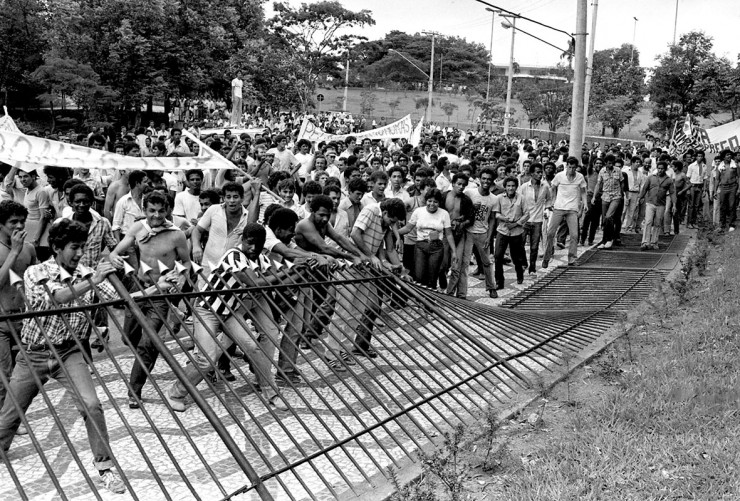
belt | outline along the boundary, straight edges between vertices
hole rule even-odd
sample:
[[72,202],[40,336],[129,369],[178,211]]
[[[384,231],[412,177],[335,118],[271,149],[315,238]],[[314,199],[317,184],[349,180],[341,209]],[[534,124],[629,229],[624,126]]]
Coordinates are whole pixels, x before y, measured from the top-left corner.
[[629,190],[630,193],[639,193],[639,190]]
[[33,352],[38,351],[49,351],[52,346],[57,350],[64,350],[72,347],[76,344],[74,340],[70,339],[63,342],[59,344],[50,345],[46,343],[31,345],[26,345],[26,351],[29,351]]

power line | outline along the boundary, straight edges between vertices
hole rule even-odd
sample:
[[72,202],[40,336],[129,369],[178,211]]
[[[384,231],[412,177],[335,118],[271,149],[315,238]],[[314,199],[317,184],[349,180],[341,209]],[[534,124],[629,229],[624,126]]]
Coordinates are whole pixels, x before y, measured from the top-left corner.
[[573,34],[569,33],[565,31],[546,24],[541,22],[516,13],[499,6],[490,3],[484,0],[474,0],[477,2],[506,13],[513,16],[517,16],[519,18],[539,25],[562,33],[568,35],[572,39],[574,39]]

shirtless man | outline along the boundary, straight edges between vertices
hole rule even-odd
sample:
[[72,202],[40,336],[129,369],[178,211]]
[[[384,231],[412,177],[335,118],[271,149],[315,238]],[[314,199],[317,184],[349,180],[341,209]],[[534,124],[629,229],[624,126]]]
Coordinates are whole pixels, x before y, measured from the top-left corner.
[[129,182],[129,170],[122,170],[120,178],[114,181],[109,186],[105,198],[103,213],[106,218],[111,222],[113,221],[114,209],[118,200],[130,192]]
[[[24,228],[28,210],[22,205],[9,199],[0,203],[0,313],[4,314],[19,313],[25,310],[23,298],[15,287],[10,284],[10,269],[21,277],[29,266],[36,263],[36,256],[34,248],[30,243],[25,243],[26,233]],[[12,373],[13,361],[11,353],[12,339],[12,331],[15,330],[16,335],[20,335],[22,324],[22,320],[0,322],[0,371],[9,379]],[[0,408],[2,408],[6,392],[5,386],[0,381]]]
[[[143,287],[159,282],[160,277],[159,261],[171,270],[166,276],[170,284],[182,286],[185,278],[180,277],[175,270],[175,262],[179,261],[190,269],[190,261],[186,235],[181,230],[168,221],[172,208],[168,197],[159,191],[152,191],[143,198],[143,206],[146,219],[135,222],[123,239],[109,256],[110,261],[118,270],[124,267],[124,259],[121,253],[128,251],[135,243],[139,249],[140,259],[138,278]],[[141,392],[147,378],[142,362],[149,373],[153,368],[159,353],[148,336],[142,336],[142,328],[127,309],[123,329],[123,341],[137,351],[141,361],[136,360],[132,368],[130,379],[129,407],[135,409],[140,407]],[[141,309],[148,318],[149,324],[158,333],[167,317],[169,304],[165,299],[140,304]],[[149,266],[145,271],[144,265]]]
[[[473,206],[472,201],[464,192],[467,187],[469,182],[469,178],[466,174],[460,173],[453,174],[451,189],[444,196],[444,208],[449,213],[453,238],[457,247],[463,238],[465,231],[473,223]],[[440,287],[444,289],[448,288],[447,277],[447,273],[450,268],[450,257],[451,251],[448,247],[446,239],[443,239],[445,245],[443,262],[439,277]],[[457,255],[462,256],[462,249],[456,249]]]

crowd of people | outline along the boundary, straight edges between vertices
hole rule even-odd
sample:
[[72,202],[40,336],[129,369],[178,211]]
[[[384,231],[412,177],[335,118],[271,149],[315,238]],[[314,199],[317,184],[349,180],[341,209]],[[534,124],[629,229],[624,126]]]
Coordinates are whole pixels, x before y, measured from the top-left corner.
[[[513,265],[518,283],[552,261],[555,247],[567,248],[568,265],[576,262],[578,246],[618,247],[624,232],[642,233],[642,249],[657,248],[660,236],[710,220],[732,231],[738,198],[737,152],[725,151],[708,163],[703,152],[690,150],[677,157],[648,141],[638,144],[583,145],[579,156],[569,156],[567,143],[506,137],[485,131],[426,128],[418,145],[409,144],[407,139],[374,140],[352,136],[317,144],[297,138],[299,122],[279,133],[234,134],[229,130],[200,139],[234,164],[232,169],[175,172],[72,170],[51,165],[32,172],[4,165],[0,209],[0,307],[5,314],[101,301],[118,297],[108,278],[130,266],[136,270],[137,294],[155,298],[140,304],[149,325],[143,326],[127,309],[121,339],[136,355],[128,383],[128,407],[140,409],[142,392],[160,352],[143,327],[158,332],[168,315],[168,302],[156,295],[183,289],[190,278],[200,290],[264,286],[283,280],[297,280],[302,266],[322,266],[332,271],[343,261],[368,266],[466,300],[470,275],[482,281],[491,299],[505,286],[504,266]],[[289,311],[276,311],[259,298],[245,302],[231,294],[207,296],[189,303],[196,363],[185,367],[187,380],[196,386],[207,372],[217,370],[226,381],[235,380],[228,364],[212,367],[227,347],[213,336],[221,330],[229,344],[236,342],[250,361],[265,402],[280,411],[288,408],[279,387],[303,382],[297,366],[298,346],[314,348],[330,369],[341,373],[356,357],[378,357],[371,343],[382,296],[368,283],[348,282],[342,295],[316,289],[309,300],[297,292]],[[103,411],[89,371],[92,349],[102,349],[106,342],[107,315],[96,315],[94,329],[81,311],[0,323],[0,370],[9,384],[0,384],[0,446],[7,451],[27,409],[38,392],[35,375],[44,383],[50,378],[77,389],[77,406],[85,419],[95,464],[107,489],[121,493],[125,487],[112,465]],[[123,126],[115,140],[96,131],[76,139],[90,147],[130,156],[196,156],[202,143],[183,136],[181,128],[153,124],[131,132]],[[186,384],[178,380],[166,393],[167,404],[175,411],[185,411]],[[253,266],[264,262],[297,264],[267,278]],[[301,312],[317,304],[326,319],[319,326]],[[13,358],[10,346],[18,338],[29,356]],[[11,271],[24,279],[21,290],[11,281]],[[316,339],[326,335],[326,349],[320,351]]]

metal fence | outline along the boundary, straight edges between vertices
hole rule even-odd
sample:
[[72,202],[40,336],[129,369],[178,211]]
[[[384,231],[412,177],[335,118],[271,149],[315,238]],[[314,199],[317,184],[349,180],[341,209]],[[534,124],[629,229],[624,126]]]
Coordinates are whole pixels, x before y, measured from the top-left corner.
[[[105,354],[87,360],[107,419],[110,453],[132,499],[320,499],[349,496],[374,485],[391,468],[416,460],[416,453],[459,422],[475,419],[493,403],[508,401],[514,392],[529,386],[539,372],[557,370],[564,358],[586,346],[614,321],[616,313],[605,311],[520,312],[449,298],[369,267],[345,265],[338,269],[265,263],[253,270],[274,285],[249,287],[222,276],[199,293],[194,281],[206,278],[201,269],[192,277],[178,264],[178,270],[186,276],[186,287],[177,292],[133,299],[130,293],[146,289],[129,267],[125,277],[109,277],[121,299],[92,305],[58,306],[54,309],[1,315],[19,349],[17,359],[28,361],[30,352],[21,344],[16,321],[36,322],[44,316],[83,311],[94,335],[101,334],[93,319],[99,308],[107,312],[112,332],[124,333],[119,307],[125,305],[163,359],[149,371],[137,350],[115,350],[112,342],[104,341]],[[28,430],[28,438],[16,438],[8,453],[1,453],[5,468],[0,468],[0,498],[103,499],[87,437],[105,430],[87,428],[74,405],[90,411],[77,388],[52,382],[44,384],[36,376],[39,398],[20,418]],[[129,374],[137,362],[149,377],[141,398],[134,397],[141,409],[129,409],[127,393],[132,392]],[[186,389],[191,403],[184,412],[176,412],[167,401],[168,392],[177,381]],[[236,381],[228,381],[215,368],[220,351],[236,372]],[[179,317],[190,311],[194,325],[182,324],[186,336],[178,335],[172,318]],[[221,300],[232,321],[212,321]],[[273,375],[300,372],[301,383],[288,378],[277,386]],[[286,408],[274,407],[267,398],[276,391]],[[50,361],[61,360],[59,351],[51,344]],[[88,339],[74,338],[78,349],[85,350]],[[267,374],[257,359],[267,352]],[[240,352],[226,349],[233,337]],[[12,393],[8,393],[9,406],[19,404]],[[187,339],[194,339],[195,351],[188,350]],[[366,348],[371,337],[376,357]],[[0,373],[0,382],[7,386],[9,380]]]

